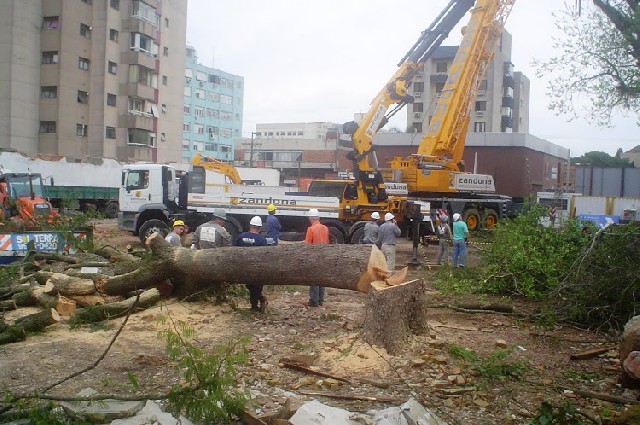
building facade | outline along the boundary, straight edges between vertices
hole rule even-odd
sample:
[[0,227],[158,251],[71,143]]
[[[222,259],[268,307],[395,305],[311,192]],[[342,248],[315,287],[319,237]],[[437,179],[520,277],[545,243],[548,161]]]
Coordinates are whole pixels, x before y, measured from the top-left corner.
[[[515,72],[511,59],[512,36],[505,30],[499,39],[484,77],[479,86],[477,97],[471,106],[468,132],[528,132],[529,112],[529,79],[520,72]],[[424,69],[413,78],[410,93],[415,99],[413,104],[408,105],[407,118],[407,129],[419,133],[426,132],[435,111],[436,104],[447,81],[448,73],[458,50],[458,46],[440,46],[424,64]]]
[[184,113],[182,131],[182,160],[188,162],[195,153],[225,161],[234,161],[234,140],[241,137],[243,117],[244,78],[216,69],[208,67],[198,63],[196,50],[191,47],[187,47],[186,52],[184,82]]
[[0,63],[0,80],[12,89],[0,95],[0,120],[4,134],[0,146],[30,153],[42,153],[78,157],[111,157],[122,161],[141,160],[164,162],[180,158],[180,134],[182,119],[182,100],[187,0],[28,0],[17,2],[1,2],[2,40],[7,40],[0,48],[0,54],[11,59]]
[[347,160],[346,155],[350,148],[340,146],[338,142],[341,125],[327,122],[313,122],[309,123],[279,123],[257,124],[256,131],[251,139],[243,139],[236,147],[235,153],[236,157],[235,165],[247,167],[262,167],[279,169],[281,176],[281,183],[287,185],[300,185],[301,180],[317,178],[329,178],[336,177],[339,171],[343,171],[351,168],[351,161]]

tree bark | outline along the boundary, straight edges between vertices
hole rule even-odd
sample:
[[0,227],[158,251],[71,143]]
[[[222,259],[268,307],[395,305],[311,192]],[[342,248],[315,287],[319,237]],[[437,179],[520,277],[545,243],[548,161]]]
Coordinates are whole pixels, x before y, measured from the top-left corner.
[[218,285],[224,282],[232,283],[272,285],[295,285],[306,286],[313,285],[367,292],[373,281],[387,279],[392,275],[387,269],[383,254],[375,245],[295,244],[256,248],[230,247],[195,251],[170,245],[161,237],[154,235],[147,239],[147,244],[160,261],[156,261],[131,273],[108,279],[98,285],[100,291],[110,294],[122,294],[147,285],[159,283],[168,277],[172,279],[174,286],[174,294],[179,297],[189,295],[214,285]]
[[46,327],[59,322],[60,317],[54,308],[50,308],[41,312],[29,315],[16,320],[12,326],[8,326],[0,335],[0,345],[24,340],[29,332],[34,332],[42,330]]
[[67,296],[78,296],[91,295],[96,293],[96,289],[93,281],[89,279],[82,279],[70,276],[60,273],[54,273],[52,277],[47,281],[47,285],[51,284],[51,286],[46,289],[51,289],[50,293],[56,293]]
[[0,288],[0,299],[5,299],[10,298],[15,294],[26,290],[30,288],[30,284],[28,283],[22,283],[24,284],[19,284]]
[[15,310],[17,308],[16,303],[13,299],[9,300],[6,300],[0,301],[0,312],[5,311],[11,310]]
[[140,294],[139,298],[135,296],[122,301],[79,309],[76,310],[75,314],[76,318],[83,322],[97,322],[118,316],[124,313],[135,305],[135,311],[142,310],[151,306],[158,302],[161,297],[159,291],[154,288]]
[[394,286],[387,286],[382,282],[374,282],[373,286],[368,295],[364,325],[364,338],[367,343],[385,348],[389,354],[395,354],[400,352],[411,335],[423,334],[427,329],[427,296],[423,280],[414,280]]

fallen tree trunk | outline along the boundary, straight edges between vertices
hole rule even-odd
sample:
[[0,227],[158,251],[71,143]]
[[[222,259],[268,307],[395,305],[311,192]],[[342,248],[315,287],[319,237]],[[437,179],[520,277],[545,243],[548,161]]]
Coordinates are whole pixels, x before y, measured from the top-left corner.
[[384,281],[392,275],[387,269],[383,254],[377,247],[369,245],[324,245],[296,244],[257,248],[231,247],[195,251],[170,245],[161,237],[154,235],[147,239],[147,243],[155,255],[155,260],[144,262],[140,268],[133,272],[107,279],[97,283],[98,291],[110,294],[125,294],[130,291],[155,285],[170,277],[174,285],[174,292],[178,297],[186,296],[223,282],[232,283],[276,285],[295,285],[306,286],[313,285],[367,292],[373,281]]
[[135,305],[135,311],[143,310],[153,305],[159,301],[161,297],[159,291],[155,288],[144,292],[138,296],[135,296],[122,301],[99,305],[84,308],[75,310],[75,317],[82,322],[97,322],[118,316],[126,312]]
[[14,310],[17,308],[16,303],[15,301],[11,299],[12,300],[6,300],[0,301],[0,312],[3,311]]
[[22,283],[24,284],[19,284],[0,288],[0,299],[3,299],[10,298],[15,294],[29,289],[31,284],[27,283]]
[[89,279],[82,279],[64,274],[60,273],[54,273],[52,277],[47,282],[45,292],[56,293],[67,296],[78,296],[91,295],[96,293],[96,289],[93,281]]
[[384,282],[375,282],[368,296],[364,326],[364,338],[367,343],[385,348],[389,354],[394,354],[401,351],[409,337],[413,335],[423,334],[427,329],[427,298],[423,280],[414,280],[394,286],[385,286]]
[[24,340],[29,332],[36,332],[60,321],[60,316],[55,309],[51,308],[41,312],[29,315],[16,320],[14,324],[7,327],[0,335],[0,345]]

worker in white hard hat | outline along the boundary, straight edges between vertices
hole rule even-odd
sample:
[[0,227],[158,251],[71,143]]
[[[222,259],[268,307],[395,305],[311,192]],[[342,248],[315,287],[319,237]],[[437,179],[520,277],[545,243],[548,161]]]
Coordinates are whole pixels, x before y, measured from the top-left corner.
[[378,238],[376,242],[380,247],[385,256],[387,262],[388,270],[393,272],[395,268],[396,239],[402,233],[395,221],[393,213],[386,213],[384,217],[385,221],[379,228]]
[[[250,247],[267,246],[267,241],[260,233],[262,226],[262,219],[258,216],[254,216],[249,223],[249,230],[240,234],[235,241],[234,245],[242,247]],[[246,286],[249,291],[249,297],[251,306],[251,310],[264,312],[268,303],[267,299],[263,294],[263,285],[259,284],[255,284],[251,285],[247,284]]]
[[379,228],[379,222],[380,216],[378,212],[373,212],[371,215],[371,220],[365,224],[364,228],[364,232],[363,243],[366,244],[375,244],[378,238]]
[[208,249],[227,246],[231,246],[232,242],[230,233],[225,229],[226,219],[226,214],[224,210],[220,209],[215,209],[209,221],[200,225],[194,233],[192,243],[192,249]]
[[164,239],[172,245],[180,247],[182,246],[181,237],[186,231],[186,226],[183,220],[175,220],[173,224],[173,229]]
[[436,265],[441,265],[444,258],[445,264],[448,264],[449,258],[449,247],[452,239],[452,235],[451,230],[448,223],[448,217],[446,214],[442,214],[438,217],[440,221],[436,229],[436,234],[438,238],[439,243],[438,248],[438,253],[436,261]]
[[[320,223],[319,212],[317,209],[310,209],[307,213],[310,224],[306,232],[305,243],[310,244],[329,244],[329,231],[327,227]],[[325,294],[325,288],[315,285],[309,287],[309,301],[308,306],[313,307],[323,306]]]
[[453,216],[453,244],[452,261],[453,267],[465,267],[466,248],[466,244],[469,237],[469,230],[464,220],[462,220],[460,214],[456,213]]
[[268,245],[278,245],[279,237],[280,237],[281,225],[279,221],[275,215],[276,213],[276,206],[273,204],[269,204],[267,208],[268,215],[266,219],[266,237]]

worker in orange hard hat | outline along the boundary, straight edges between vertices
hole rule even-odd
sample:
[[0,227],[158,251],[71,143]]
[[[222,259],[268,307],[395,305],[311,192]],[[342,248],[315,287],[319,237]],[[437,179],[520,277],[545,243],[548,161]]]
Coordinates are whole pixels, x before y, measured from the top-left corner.
[[276,206],[273,204],[269,204],[267,208],[268,215],[266,219],[266,236],[268,245],[278,245],[279,238],[281,229],[281,225],[279,221],[275,215],[276,213]]
[[170,244],[181,247],[182,245],[181,240],[181,236],[186,232],[186,226],[183,220],[175,220],[173,224],[173,229],[165,238]]

